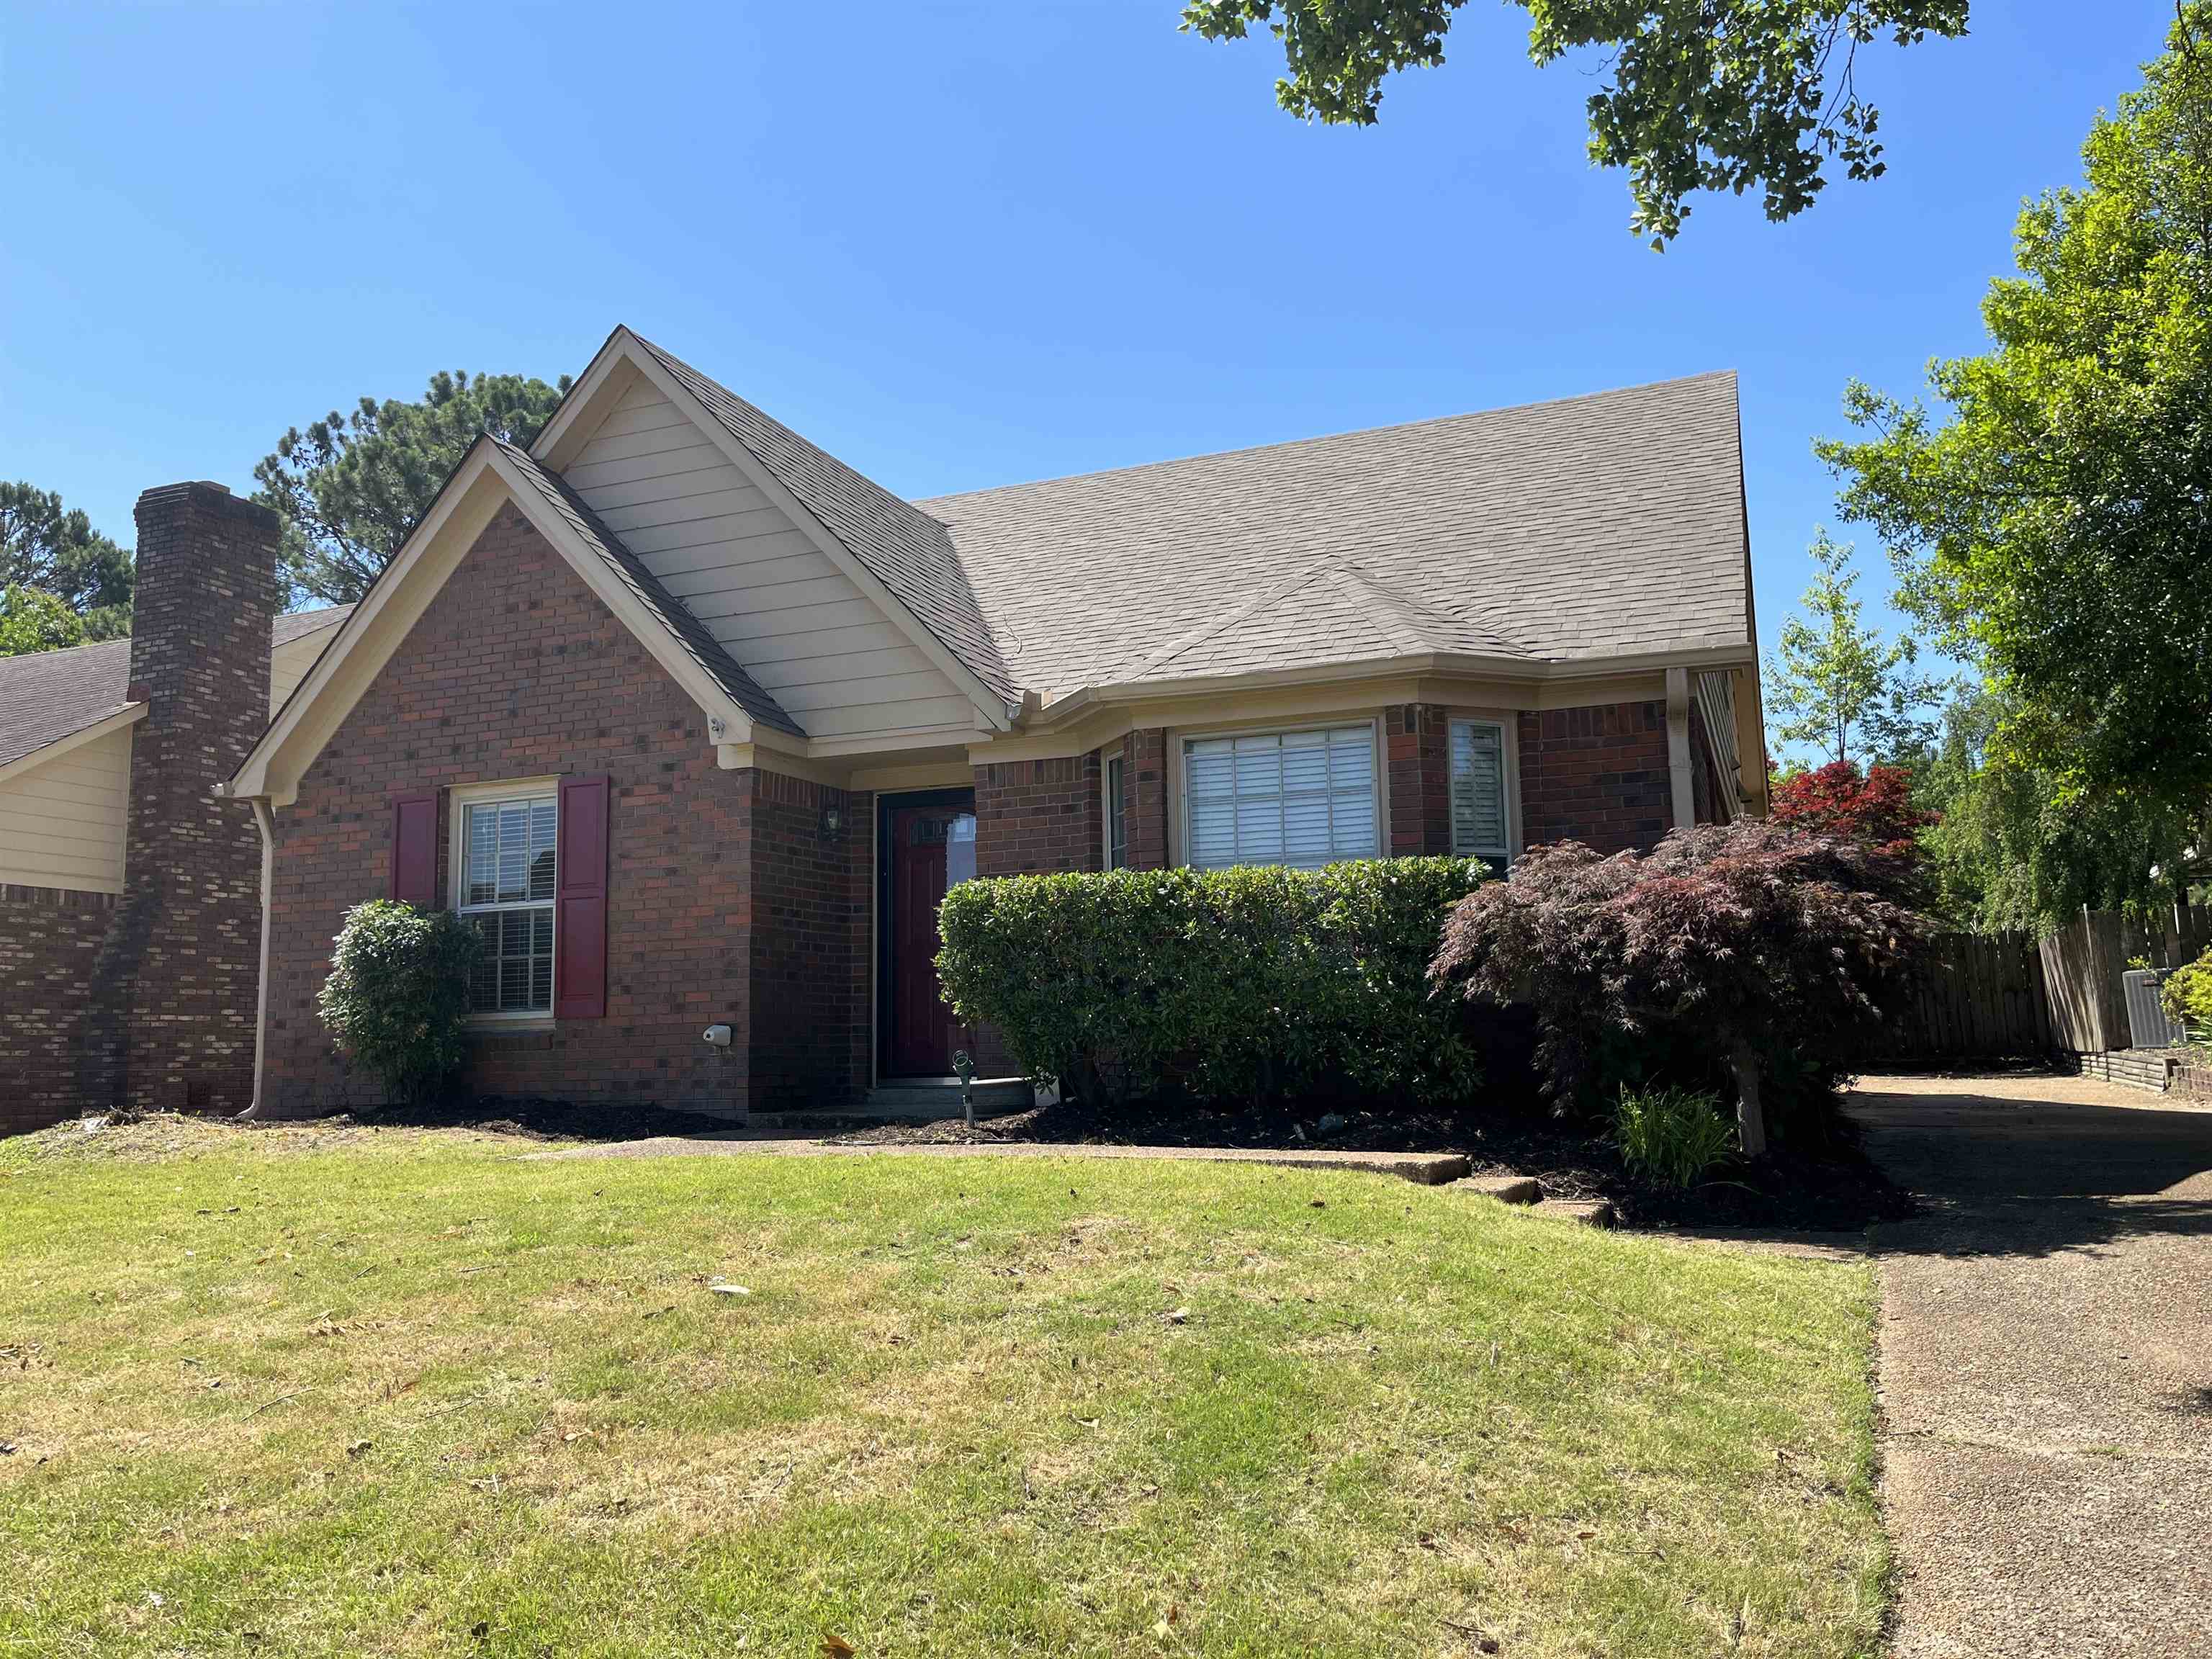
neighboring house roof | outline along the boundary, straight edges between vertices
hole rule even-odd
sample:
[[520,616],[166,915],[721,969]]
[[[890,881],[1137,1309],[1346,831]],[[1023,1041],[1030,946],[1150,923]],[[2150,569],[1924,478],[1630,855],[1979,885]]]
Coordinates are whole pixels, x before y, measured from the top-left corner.
[[272,648],[284,646],[315,632],[343,623],[352,612],[354,606],[349,604],[312,611],[286,613],[277,616],[272,623]]
[[7,764],[131,708],[128,694],[130,642],[127,638],[79,647],[0,659],[0,764]]
[[1087,685],[1231,674],[1429,651],[1562,663],[1749,644],[1749,594],[1735,376],[1724,372],[1578,398],[917,501],[945,530],[1014,682],[1054,698]]
[[768,692],[727,652],[598,517],[562,478],[542,466],[521,449],[495,437],[492,441],[636,597],[684,651],[750,719],[796,736],[805,736],[801,729]]
[[[124,638],[74,647],[0,659],[0,765],[6,765],[133,707],[129,694],[131,640]],[[352,607],[340,606],[313,611],[281,615],[272,623],[272,649],[343,621]]]
[[1013,709],[1021,696],[945,526],[659,347],[638,337],[638,343],[707,410],[731,437],[787,489],[989,690]]

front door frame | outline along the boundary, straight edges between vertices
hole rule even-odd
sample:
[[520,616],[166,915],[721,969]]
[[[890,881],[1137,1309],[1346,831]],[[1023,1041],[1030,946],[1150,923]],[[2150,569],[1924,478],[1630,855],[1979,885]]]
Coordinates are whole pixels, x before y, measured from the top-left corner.
[[876,796],[876,955],[875,1040],[872,1045],[874,1080],[880,1083],[884,1077],[894,1036],[892,1002],[894,988],[892,876],[891,813],[896,808],[956,807],[974,813],[975,793],[973,785],[899,792],[878,792]]

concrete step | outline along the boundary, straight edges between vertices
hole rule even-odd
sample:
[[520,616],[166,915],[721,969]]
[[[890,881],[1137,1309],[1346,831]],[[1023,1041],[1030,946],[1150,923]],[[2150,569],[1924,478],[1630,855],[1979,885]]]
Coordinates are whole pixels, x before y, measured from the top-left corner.
[[[870,1091],[858,1109],[865,1115],[938,1120],[962,1115],[962,1089],[957,1079],[898,1079],[879,1085]],[[1025,1078],[976,1079],[973,1085],[974,1106],[978,1115],[996,1115],[1028,1109],[1033,1103],[1032,1091]]]

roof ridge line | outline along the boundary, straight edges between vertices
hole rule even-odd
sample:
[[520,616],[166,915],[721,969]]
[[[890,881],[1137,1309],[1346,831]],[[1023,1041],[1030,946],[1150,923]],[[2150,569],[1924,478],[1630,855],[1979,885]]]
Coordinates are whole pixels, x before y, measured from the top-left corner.
[[1738,379],[1740,372],[1733,368],[1711,370],[1558,397],[1497,405],[1302,437],[1167,457],[1122,465],[1014,481],[1006,483],[908,499],[908,504],[927,511],[933,504],[1024,489],[1104,478],[1162,467],[1237,458],[1352,439],[1374,437],[1460,422],[1583,403],[1703,381]]

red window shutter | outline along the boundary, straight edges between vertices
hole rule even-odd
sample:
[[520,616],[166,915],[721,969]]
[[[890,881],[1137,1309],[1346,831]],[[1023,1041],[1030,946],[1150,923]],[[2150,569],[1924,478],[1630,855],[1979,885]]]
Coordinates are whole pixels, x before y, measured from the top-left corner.
[[561,1019],[602,1018],[606,1012],[607,957],[607,886],[610,780],[603,775],[562,779],[558,787],[555,1016]]
[[393,801],[390,896],[427,910],[436,908],[436,845],[437,797],[434,793],[402,796]]

